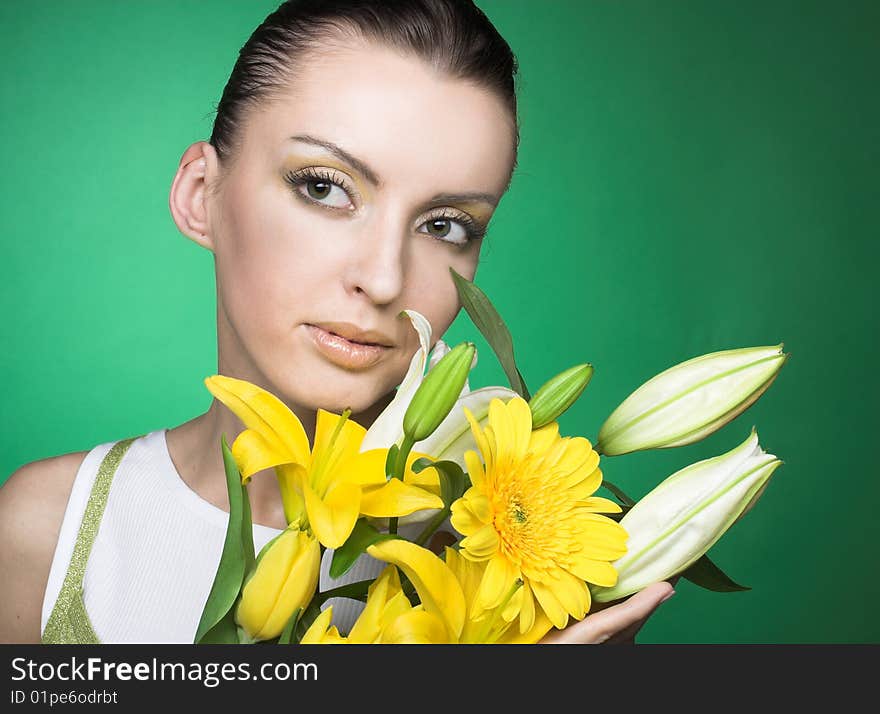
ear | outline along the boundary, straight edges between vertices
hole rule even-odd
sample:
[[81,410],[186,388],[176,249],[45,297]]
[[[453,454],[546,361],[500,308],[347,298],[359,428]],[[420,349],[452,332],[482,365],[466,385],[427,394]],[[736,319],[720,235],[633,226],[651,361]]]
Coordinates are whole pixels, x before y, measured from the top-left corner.
[[169,198],[169,207],[175,223],[180,231],[191,240],[213,252],[214,244],[209,224],[206,193],[211,180],[215,180],[219,171],[219,163],[215,149],[210,143],[203,141],[193,143],[187,148],[182,157],[177,171],[172,182]]

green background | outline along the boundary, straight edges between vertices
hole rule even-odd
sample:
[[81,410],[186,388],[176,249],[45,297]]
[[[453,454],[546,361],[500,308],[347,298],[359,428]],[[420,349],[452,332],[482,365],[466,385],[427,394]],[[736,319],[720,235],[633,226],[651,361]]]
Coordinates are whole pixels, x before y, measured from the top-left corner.
[[[764,448],[785,460],[758,505],[709,552],[718,564],[752,591],[724,594],[710,593],[685,582],[642,630],[641,642],[800,643],[880,642],[876,444],[878,211],[880,7],[876,2],[556,2],[484,0],[480,4],[519,56],[522,139],[519,169],[490,229],[477,279],[509,323],[521,371],[533,391],[548,377],[577,362],[592,362],[596,372],[584,396],[561,420],[564,433],[594,437],[606,415],[639,384],[673,364],[710,351],[783,342],[791,357],[773,386],[753,407],[717,433],[691,446],[603,459],[604,475],[637,497],[688,463],[728,451],[757,427]],[[211,400],[201,380],[216,369],[215,306],[212,256],[178,233],[167,206],[169,186],[185,146],[210,135],[213,111],[240,47],[276,0],[19,2],[0,2],[2,114],[2,333],[3,421],[0,433],[0,479],[26,462],[181,423],[204,411]],[[474,387],[503,381],[503,373],[479,337],[481,359],[470,382]],[[446,335],[450,343],[476,335],[464,313]]]

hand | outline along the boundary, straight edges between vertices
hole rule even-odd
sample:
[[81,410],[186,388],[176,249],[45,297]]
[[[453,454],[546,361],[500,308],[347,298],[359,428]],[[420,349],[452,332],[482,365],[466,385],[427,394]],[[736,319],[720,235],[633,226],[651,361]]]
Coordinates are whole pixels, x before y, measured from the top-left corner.
[[673,586],[673,582],[664,581],[652,584],[627,598],[619,601],[606,603],[595,603],[593,609],[584,619],[571,624],[563,630],[553,630],[541,640],[538,644],[634,644],[636,635],[652,613],[658,608],[660,604],[674,595],[675,591]]

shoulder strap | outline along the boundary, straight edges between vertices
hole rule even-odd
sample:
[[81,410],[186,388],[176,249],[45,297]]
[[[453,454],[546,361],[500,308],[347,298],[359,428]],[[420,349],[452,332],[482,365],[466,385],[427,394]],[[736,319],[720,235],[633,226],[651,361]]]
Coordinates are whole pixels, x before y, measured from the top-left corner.
[[139,437],[132,437],[117,442],[113,445],[100,464],[85,510],[66,575],[41,638],[42,644],[100,644],[86,612],[83,597],[83,583],[87,562],[101,522],[113,477],[121,460],[133,441]]

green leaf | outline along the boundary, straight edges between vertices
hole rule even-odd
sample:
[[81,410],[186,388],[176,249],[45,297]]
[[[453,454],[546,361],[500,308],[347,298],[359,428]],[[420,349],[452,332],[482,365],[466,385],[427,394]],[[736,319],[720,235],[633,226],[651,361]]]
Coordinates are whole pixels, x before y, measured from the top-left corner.
[[[242,485],[240,472],[223,434],[221,442],[230,508],[229,516],[223,550],[212,587],[204,607],[195,638],[195,643],[208,642],[225,642],[232,615],[232,609],[238,597],[246,570],[247,558],[243,536],[246,519],[250,523],[250,510],[246,490]],[[253,559],[252,533],[250,533],[250,559]],[[217,632],[212,633],[213,628],[218,628]]]
[[253,528],[250,503],[247,488],[243,483],[241,486],[242,508],[242,528],[241,532],[242,554],[244,565],[244,574],[245,576],[255,568],[255,548],[253,538]]
[[294,629],[301,613],[303,612],[302,608],[297,608],[290,617],[284,629],[278,639],[277,644],[291,644],[291,639],[294,633]]
[[435,467],[440,477],[441,497],[447,510],[450,508],[452,503],[463,495],[469,484],[469,478],[457,463],[448,460],[434,461],[429,458],[423,457],[413,461],[412,467],[413,473],[420,473],[424,468]]
[[707,555],[704,555],[680,575],[698,586],[714,592],[729,592],[750,590],[750,587],[740,585],[735,582],[711,561]]
[[374,578],[350,583],[322,592],[317,599],[321,605],[331,598],[341,597],[363,601],[367,599],[369,587],[374,583]]
[[395,464],[399,450],[398,444],[392,444],[387,453],[385,465],[385,473],[386,477],[392,476],[394,474]]
[[234,620],[234,610],[230,609],[218,623],[217,623],[198,640],[197,639],[196,644],[239,644],[240,641],[238,631],[239,629]]
[[338,578],[348,571],[360,555],[365,552],[366,548],[375,543],[391,539],[397,539],[396,535],[382,533],[367,522],[365,518],[360,518],[356,522],[351,534],[343,545],[334,550],[329,572],[331,577]]
[[626,495],[620,488],[603,478],[601,485],[611,492],[625,506],[630,507],[636,504],[635,500]]
[[461,302],[472,321],[485,338],[495,353],[508,379],[511,388],[528,401],[530,396],[523,378],[515,363],[512,337],[502,318],[483,291],[471,282],[449,267]]

